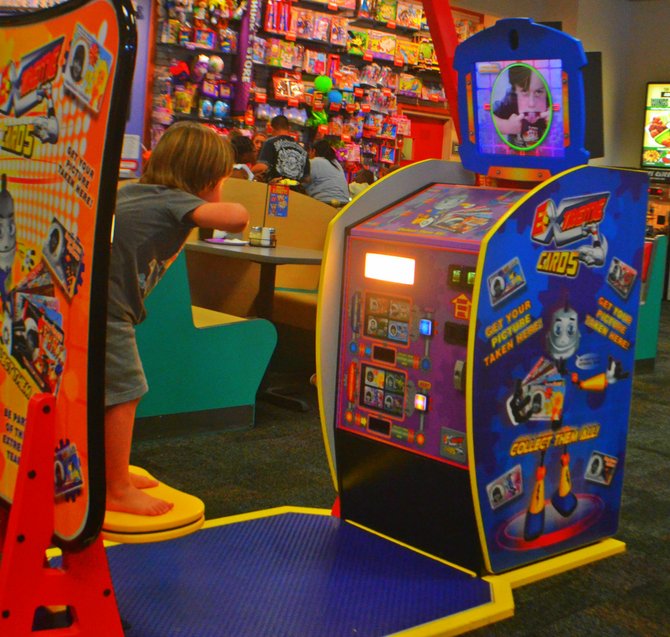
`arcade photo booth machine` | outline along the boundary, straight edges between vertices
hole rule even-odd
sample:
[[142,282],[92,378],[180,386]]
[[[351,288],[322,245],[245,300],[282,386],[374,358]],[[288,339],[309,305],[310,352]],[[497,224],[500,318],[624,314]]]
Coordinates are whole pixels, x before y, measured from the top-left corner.
[[[0,401],[4,420],[0,453],[0,633],[110,636],[232,635],[315,635],[456,634],[512,614],[510,585],[565,569],[624,550],[616,539],[630,406],[647,191],[644,172],[585,166],[582,68],[587,61],[578,40],[526,19],[503,20],[456,48],[462,165],[430,159],[392,173],[355,198],[330,224],[321,275],[317,332],[317,372],[320,414],[338,498],[334,512],[284,508],[213,522],[177,541],[103,546],[100,532],[104,519],[103,381],[104,310],[92,291],[106,289],[112,211],[136,41],[132,6],[124,0],[77,0],[36,14],[0,19],[0,125],[2,129],[0,227],[12,239],[0,257],[3,326],[0,347]],[[535,181],[533,189],[474,186],[474,172],[500,180]],[[64,631],[40,623],[39,611],[68,617]],[[46,563],[45,552],[57,545],[62,557]],[[425,2],[430,23],[435,21],[433,2]]]
[[616,533],[621,497],[633,369],[648,182],[645,172],[585,166],[582,68],[587,61],[579,41],[526,19],[507,19],[465,41],[456,50],[463,167],[496,180],[539,182],[531,189],[473,186],[473,176],[458,166],[431,160],[393,173],[358,198],[332,223],[321,286],[318,367],[322,416],[342,517],[479,573],[500,573],[598,543]]

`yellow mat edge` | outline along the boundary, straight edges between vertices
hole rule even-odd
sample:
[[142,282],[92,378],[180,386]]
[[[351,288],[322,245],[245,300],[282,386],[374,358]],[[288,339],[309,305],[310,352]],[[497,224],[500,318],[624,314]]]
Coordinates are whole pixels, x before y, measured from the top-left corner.
[[264,509],[250,512],[206,520],[203,528],[209,528],[246,521],[290,513],[297,513],[318,515],[331,516],[331,509],[327,509],[292,506],[281,506],[268,509]]
[[491,587],[492,601],[459,613],[393,634],[388,637],[447,637],[463,634],[514,616],[514,603],[512,590],[507,582],[483,577],[483,581],[488,582]]
[[609,538],[591,545],[576,549],[560,555],[504,573],[488,576],[496,579],[507,582],[512,589],[521,587],[547,578],[621,553],[626,550],[626,544],[613,538]]
[[375,535],[385,540],[393,543],[438,562],[460,571],[471,577],[477,577],[477,573],[469,569],[417,548],[409,544],[400,541],[392,537],[378,532],[372,529],[351,520],[347,520],[346,522],[363,530],[368,533]]

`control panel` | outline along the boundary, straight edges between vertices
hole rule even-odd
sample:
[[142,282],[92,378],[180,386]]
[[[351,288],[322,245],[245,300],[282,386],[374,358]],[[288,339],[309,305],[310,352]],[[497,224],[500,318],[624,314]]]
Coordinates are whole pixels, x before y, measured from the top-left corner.
[[[342,337],[339,362],[340,388],[337,404],[337,426],[351,432],[462,467],[468,467],[465,431],[464,364],[477,254],[419,245],[387,246],[363,238],[349,237],[345,279],[347,283],[342,312]],[[376,275],[367,266],[372,257],[381,255],[387,259],[386,266]],[[414,276],[410,279],[394,272],[395,264],[408,266]]]

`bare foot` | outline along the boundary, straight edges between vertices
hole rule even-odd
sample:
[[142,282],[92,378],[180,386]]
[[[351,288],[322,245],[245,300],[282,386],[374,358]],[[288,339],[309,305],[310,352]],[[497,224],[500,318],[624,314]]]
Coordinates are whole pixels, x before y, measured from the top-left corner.
[[106,502],[106,510],[127,513],[138,515],[153,516],[165,514],[173,508],[174,504],[172,503],[149,495],[134,486],[131,486],[113,494],[108,492]]
[[129,474],[131,483],[135,488],[140,489],[144,489],[156,487],[159,483],[158,480],[151,478],[147,476],[137,474],[130,472]]

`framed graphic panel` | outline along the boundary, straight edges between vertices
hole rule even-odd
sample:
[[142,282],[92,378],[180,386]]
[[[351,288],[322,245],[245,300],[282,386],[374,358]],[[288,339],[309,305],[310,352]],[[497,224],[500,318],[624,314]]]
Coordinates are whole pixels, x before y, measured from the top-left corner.
[[97,534],[104,515],[104,342],[110,233],[127,102],[130,93],[136,41],[133,11],[129,0],[95,0],[86,2],[69,2],[49,9],[0,18],[0,290],[2,322],[0,352],[0,499],[12,503],[23,439],[28,435],[27,410],[31,397],[46,392],[56,396],[57,439],[43,442],[53,447],[56,508],[56,537],[64,544],[85,541]]

